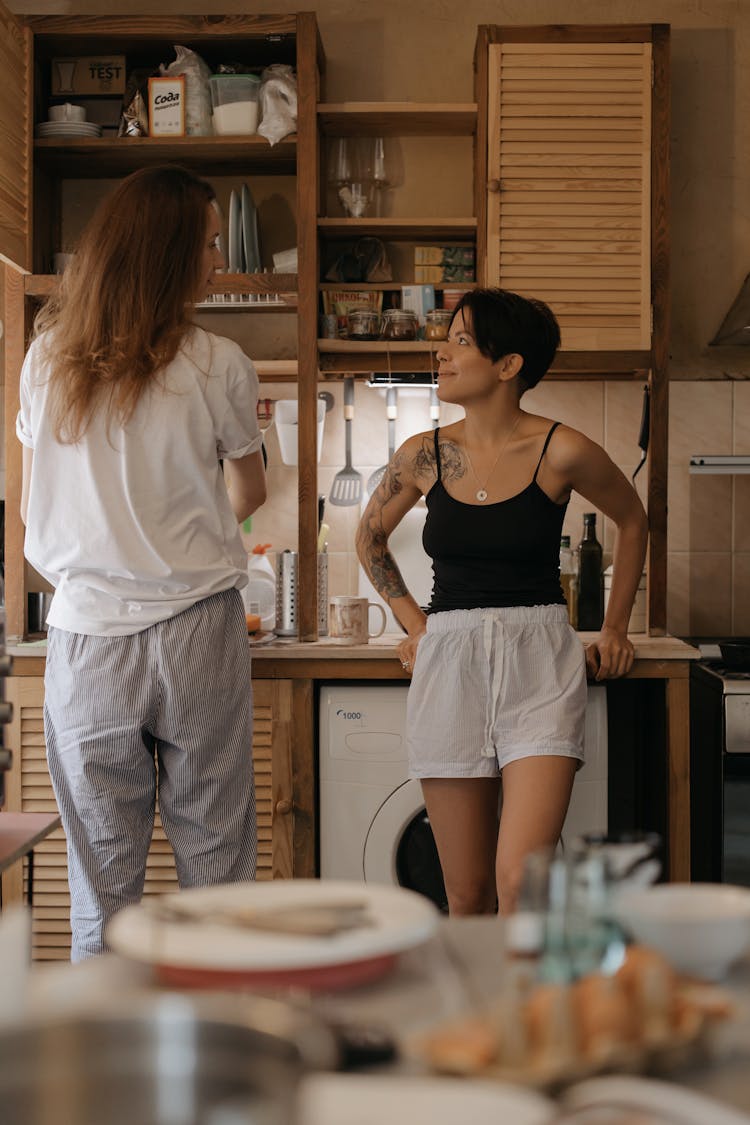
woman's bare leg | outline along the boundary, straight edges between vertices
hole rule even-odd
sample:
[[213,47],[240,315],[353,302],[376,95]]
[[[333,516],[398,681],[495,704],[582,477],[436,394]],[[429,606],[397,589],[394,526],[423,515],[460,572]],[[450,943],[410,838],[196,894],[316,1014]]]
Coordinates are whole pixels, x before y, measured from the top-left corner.
[[497,847],[499,778],[432,778],[421,782],[430,823],[437,845],[451,915],[492,913],[496,906],[494,862]]
[[504,767],[502,775],[503,798],[496,857],[496,885],[500,912],[506,914],[514,911],[525,858],[530,852],[543,847],[555,847],[558,843],[568,807],[577,765],[576,759],[559,756],[531,756],[510,763]]

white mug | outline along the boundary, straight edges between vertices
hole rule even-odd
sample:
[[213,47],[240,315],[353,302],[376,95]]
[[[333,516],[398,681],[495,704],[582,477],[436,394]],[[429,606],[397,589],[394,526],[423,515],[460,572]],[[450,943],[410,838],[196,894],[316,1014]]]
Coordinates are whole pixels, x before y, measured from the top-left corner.
[[[329,636],[335,643],[350,645],[366,644],[370,639],[382,635],[386,626],[386,613],[381,605],[369,602],[366,597],[337,596],[330,599],[329,606]],[[370,607],[380,611],[382,619],[380,627],[376,632],[369,632],[369,623],[368,616]]]
[[85,107],[72,104],[66,102],[65,104],[50,106],[48,115],[49,121],[62,122],[82,122],[86,120],[86,111]]
[[73,258],[73,253],[58,252],[53,255],[54,271],[57,274],[62,274]]

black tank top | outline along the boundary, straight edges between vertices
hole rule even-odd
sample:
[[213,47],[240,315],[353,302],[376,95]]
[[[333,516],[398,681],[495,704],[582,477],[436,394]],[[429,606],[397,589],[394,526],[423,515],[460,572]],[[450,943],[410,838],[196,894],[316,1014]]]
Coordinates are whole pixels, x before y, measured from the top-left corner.
[[442,483],[438,427],[434,432],[437,479],[426,496],[427,514],[423,534],[423,546],[433,562],[434,584],[428,612],[478,608],[566,604],[559,577],[560,538],[567,502],[558,505],[546,495],[537,482],[538,471],[557,423],[549,430],[530,485],[514,496],[493,504],[473,505],[459,501],[449,495]]

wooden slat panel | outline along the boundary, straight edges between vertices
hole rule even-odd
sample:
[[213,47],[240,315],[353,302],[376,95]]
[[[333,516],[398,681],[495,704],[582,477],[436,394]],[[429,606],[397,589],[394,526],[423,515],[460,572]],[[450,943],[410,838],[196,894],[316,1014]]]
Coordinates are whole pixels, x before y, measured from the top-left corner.
[[[650,346],[650,177],[646,159],[650,149],[650,45],[646,43],[499,43],[490,45],[488,179],[499,180],[500,188],[488,201],[488,282],[546,299],[559,317],[564,350],[600,349],[608,327],[614,334],[605,347],[645,348]],[[632,281],[627,288],[602,283],[602,270]],[[577,278],[574,285],[554,285],[553,277]]]
[[23,268],[31,269],[31,129],[31,36],[15,17],[0,4],[0,103],[3,109],[0,119],[0,252]]

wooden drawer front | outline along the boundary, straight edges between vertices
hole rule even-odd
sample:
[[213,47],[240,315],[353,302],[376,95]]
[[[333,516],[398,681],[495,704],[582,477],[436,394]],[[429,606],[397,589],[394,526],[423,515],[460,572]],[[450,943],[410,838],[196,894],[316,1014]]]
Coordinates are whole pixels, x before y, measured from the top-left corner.
[[512,43],[492,44],[489,48],[489,108],[488,181],[499,181],[499,190],[488,192],[488,283],[540,298],[549,303],[560,322],[564,350],[646,349],[651,345],[650,273],[651,47],[650,43]]
[[[15,748],[14,768],[9,775],[7,808],[17,811],[55,812],[57,808],[47,767],[43,728],[43,681],[31,678],[8,680],[7,697],[14,703],[14,720],[9,728],[8,744]],[[62,829],[58,829],[34,849],[33,959],[38,961],[67,960],[70,954],[69,895],[67,876],[66,840]],[[273,878],[272,775],[272,755],[274,740],[273,703],[287,695],[290,685],[268,681],[255,687],[253,754],[255,773],[259,840],[258,879]],[[172,851],[164,833],[157,810],[154,832],[148,859],[144,895],[159,894],[177,889],[177,879]],[[3,877],[4,902],[18,900],[27,893],[28,863],[26,859]],[[282,724],[283,738],[290,722],[288,717]],[[20,760],[20,774],[16,771]]]

